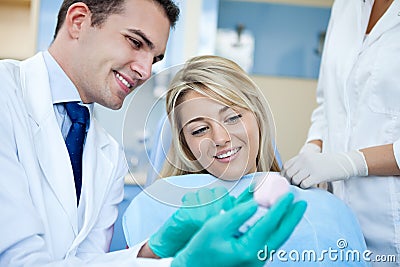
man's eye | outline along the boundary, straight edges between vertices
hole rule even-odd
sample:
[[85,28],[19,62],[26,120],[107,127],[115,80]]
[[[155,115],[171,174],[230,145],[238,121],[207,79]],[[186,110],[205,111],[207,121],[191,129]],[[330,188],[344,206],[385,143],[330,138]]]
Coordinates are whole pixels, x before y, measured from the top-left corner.
[[153,58],[153,64],[154,64],[160,61],[164,58],[164,55],[160,55]]
[[130,37],[128,38],[130,42],[134,47],[138,49],[139,48],[141,47],[141,42],[136,39]]
[[237,115],[229,117],[225,122],[227,123],[234,124],[232,123],[237,123],[240,119],[241,117],[242,119],[242,115],[241,114],[237,114]]

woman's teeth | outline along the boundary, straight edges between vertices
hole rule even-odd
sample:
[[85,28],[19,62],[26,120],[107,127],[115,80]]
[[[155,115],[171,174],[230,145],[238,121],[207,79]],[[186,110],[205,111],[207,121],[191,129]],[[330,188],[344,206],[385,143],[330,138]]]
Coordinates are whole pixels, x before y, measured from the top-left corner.
[[216,158],[221,159],[226,158],[232,156],[232,155],[237,153],[240,149],[241,148],[237,148],[232,150],[231,150],[226,153],[219,155],[216,156]]

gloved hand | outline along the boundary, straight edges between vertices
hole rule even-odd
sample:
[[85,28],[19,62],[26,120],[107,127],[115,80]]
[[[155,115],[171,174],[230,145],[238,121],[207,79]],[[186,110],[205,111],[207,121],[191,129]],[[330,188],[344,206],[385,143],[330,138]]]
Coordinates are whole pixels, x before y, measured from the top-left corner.
[[288,178],[290,182],[303,188],[308,188],[314,185],[324,182],[328,182],[347,179],[353,176],[368,176],[368,167],[363,154],[360,151],[356,150],[345,153],[320,153],[315,147],[319,148],[317,145],[307,144],[298,155],[286,162],[283,166],[282,175]]
[[255,192],[255,184],[250,184],[246,189],[242,191],[242,192],[234,201],[234,206],[236,206],[240,204],[248,201],[253,198],[254,190]]
[[184,267],[188,266],[192,267],[248,266],[263,266],[265,262],[258,259],[258,252],[267,246],[269,251],[278,249],[289,237],[296,226],[304,214],[306,207],[306,202],[302,201],[293,204],[293,194],[289,193],[284,196],[255,224],[246,232],[240,236],[237,235],[239,227],[257,211],[257,205],[254,200],[250,200],[235,207],[225,213],[212,218],[201,228],[184,249],[180,251],[171,263],[171,267]]
[[191,192],[184,195],[182,199],[182,207],[177,210],[164,224],[159,230],[150,237],[148,244],[153,253],[162,258],[175,256],[176,253],[183,248],[192,237],[203,225],[207,220],[214,216],[220,214],[221,210],[228,211],[233,207],[235,198],[229,195],[227,190],[223,187],[218,187],[211,189],[205,188],[201,189],[195,193]]

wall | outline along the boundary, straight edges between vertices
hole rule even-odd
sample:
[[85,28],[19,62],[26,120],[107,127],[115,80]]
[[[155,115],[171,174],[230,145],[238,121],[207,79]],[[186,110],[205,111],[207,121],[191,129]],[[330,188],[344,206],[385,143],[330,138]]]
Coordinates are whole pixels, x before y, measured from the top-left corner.
[[39,11],[38,29],[37,40],[37,50],[40,51],[47,50],[52,41],[56,25],[57,14],[60,7],[62,3],[62,0],[41,0]]
[[274,119],[276,127],[276,139],[277,147],[283,162],[296,155],[301,147],[304,143],[307,135],[310,124],[310,118],[312,111],[316,106],[315,96],[317,83],[317,80],[311,80],[292,78],[285,78],[261,76],[251,76],[264,94],[270,106]]
[[270,104],[276,126],[277,146],[283,162],[296,155],[306,139],[310,123],[311,114],[316,105],[316,89],[321,57],[317,52],[319,48],[319,35],[326,30],[330,15],[330,7],[333,0],[220,0],[219,8],[218,27],[221,28],[234,30],[238,23],[244,24],[247,31],[254,36],[254,65],[251,71],[252,77],[262,90]]
[[24,59],[34,54],[36,50],[37,17],[39,4],[39,0],[0,0],[0,32],[2,36],[0,44],[0,59],[5,58]]
[[317,79],[319,68],[321,56],[318,52],[320,41],[320,35],[325,32],[328,22],[330,14],[330,9],[326,7],[315,7],[300,5],[295,5],[241,1],[220,0],[218,23],[218,28],[234,30],[238,24],[244,25],[245,31],[254,36],[254,65],[251,72],[259,75],[278,76],[299,77]]

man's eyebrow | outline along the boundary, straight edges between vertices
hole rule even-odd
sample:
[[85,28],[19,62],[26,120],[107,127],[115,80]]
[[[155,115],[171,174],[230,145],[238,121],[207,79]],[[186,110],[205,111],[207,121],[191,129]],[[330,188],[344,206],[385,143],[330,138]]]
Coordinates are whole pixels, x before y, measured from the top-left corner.
[[147,37],[145,33],[144,34],[141,30],[133,29],[128,29],[128,31],[134,34],[139,35],[150,48],[150,49],[154,49],[155,47],[153,43],[153,42],[150,41],[148,37]]

